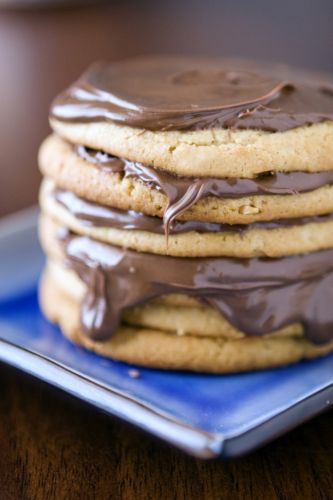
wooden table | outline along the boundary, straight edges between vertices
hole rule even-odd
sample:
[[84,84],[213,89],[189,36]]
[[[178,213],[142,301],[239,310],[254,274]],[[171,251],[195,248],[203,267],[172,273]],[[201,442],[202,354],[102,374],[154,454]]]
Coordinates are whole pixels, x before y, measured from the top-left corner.
[[262,500],[278,499],[327,500],[333,498],[333,412],[327,413],[271,444],[244,458],[226,462],[220,461],[206,462],[191,458],[161,442],[126,424],[113,419],[43,383],[4,365],[0,365],[0,500],[43,500],[47,499],[86,500],[122,499],[127,500],[199,499]]

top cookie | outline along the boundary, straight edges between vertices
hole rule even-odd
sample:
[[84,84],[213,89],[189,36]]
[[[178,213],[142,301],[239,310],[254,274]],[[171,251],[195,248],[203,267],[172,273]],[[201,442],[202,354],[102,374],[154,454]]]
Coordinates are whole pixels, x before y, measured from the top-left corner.
[[51,107],[51,126],[66,139],[130,159],[168,170],[179,175],[230,177],[251,177],[268,170],[285,171],[299,170],[310,171],[333,169],[333,85],[328,78],[321,75],[310,75],[282,66],[262,65],[237,61],[184,58],[143,58],[114,64],[102,63],[95,64],[76,82],[56,98]]

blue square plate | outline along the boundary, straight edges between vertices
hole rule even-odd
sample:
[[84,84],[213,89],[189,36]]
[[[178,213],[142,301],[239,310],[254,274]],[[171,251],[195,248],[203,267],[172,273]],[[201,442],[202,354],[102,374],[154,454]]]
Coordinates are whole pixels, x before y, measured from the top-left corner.
[[8,217],[0,223],[0,359],[50,383],[86,401],[107,412],[134,424],[196,456],[206,458],[222,456],[227,457],[236,456],[249,451],[278,436],[328,408],[333,404],[333,355],[284,368],[246,374],[222,376],[163,371],[139,368],[139,377],[133,377],[132,367],[123,363],[111,361],[74,345],[64,339],[58,328],[47,322],[40,313],[37,301],[37,280],[44,261],[37,240],[36,222],[37,210],[33,209],[26,212]]

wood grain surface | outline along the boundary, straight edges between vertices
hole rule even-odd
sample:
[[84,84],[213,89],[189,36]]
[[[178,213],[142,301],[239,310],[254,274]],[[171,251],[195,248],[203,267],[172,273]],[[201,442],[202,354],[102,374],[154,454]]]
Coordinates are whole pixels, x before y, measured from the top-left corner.
[[243,458],[230,461],[214,461],[206,462],[192,458],[126,424],[102,414],[91,407],[63,393],[8,366],[0,364],[0,500],[56,500],[153,499],[196,499],[264,500],[275,499],[333,499],[333,412],[327,413],[250,455]]

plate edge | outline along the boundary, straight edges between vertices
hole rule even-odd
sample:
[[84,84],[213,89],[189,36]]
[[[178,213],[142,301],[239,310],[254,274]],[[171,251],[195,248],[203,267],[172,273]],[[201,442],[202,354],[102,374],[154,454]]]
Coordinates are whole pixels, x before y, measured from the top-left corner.
[[[130,397],[120,393],[68,367],[49,358],[19,346],[6,340],[0,339],[0,360],[23,371],[84,401],[91,404],[109,414],[122,419],[181,449],[187,453],[198,458],[211,459],[221,456],[223,448],[223,439],[220,434],[215,435],[192,427],[162,415],[150,408]],[[131,411],[117,410],[116,406],[131,408]],[[140,414],[140,419],[134,417],[135,412]],[[58,376],[52,378],[52,373]],[[33,368],[38,365],[38,370]],[[153,423],[158,424],[156,428]]]

